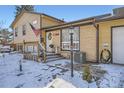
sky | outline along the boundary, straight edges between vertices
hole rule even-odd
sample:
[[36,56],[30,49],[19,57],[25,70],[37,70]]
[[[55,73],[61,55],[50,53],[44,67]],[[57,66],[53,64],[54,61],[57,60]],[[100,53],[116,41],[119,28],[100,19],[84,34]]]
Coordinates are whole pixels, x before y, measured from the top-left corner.
[[[39,6],[35,5],[34,7],[36,12],[45,13],[54,17],[61,19],[63,19],[68,22],[71,21],[77,20],[80,19],[89,17],[99,15],[108,13],[112,13],[112,9],[120,7],[124,7],[120,5],[119,6],[117,5],[98,5],[100,6],[96,5],[37,5]],[[1,25],[5,28],[9,28],[11,24],[15,17],[15,13],[14,15],[15,10],[15,6],[11,5],[0,5],[0,22],[3,22],[3,25]]]

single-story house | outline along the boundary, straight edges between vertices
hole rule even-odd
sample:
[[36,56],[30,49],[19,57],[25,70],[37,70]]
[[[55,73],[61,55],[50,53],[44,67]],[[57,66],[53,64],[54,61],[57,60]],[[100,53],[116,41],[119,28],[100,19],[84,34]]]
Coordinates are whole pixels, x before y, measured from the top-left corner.
[[[73,49],[76,51],[81,51],[86,53],[86,59],[87,61],[96,62],[100,62],[101,53],[104,49],[108,50],[110,54],[111,63],[124,64],[124,56],[123,58],[124,52],[124,48],[123,50],[124,44],[124,7],[120,8],[113,9],[113,14],[105,14],[91,17],[70,22],[65,22],[56,18],[49,16],[45,14],[34,13],[28,12],[24,12],[17,16],[17,17],[13,22],[11,26],[14,30],[14,42],[17,46],[17,50],[21,50],[38,52],[38,49],[37,42],[40,41],[41,36],[44,42],[44,46],[47,52],[52,52],[59,53],[65,57],[70,57],[70,29],[73,33]],[[37,38],[32,32],[30,27],[29,22],[33,24],[36,28],[40,28],[41,35],[37,36]],[[50,46],[50,45],[54,45],[54,51]],[[26,32],[26,35],[24,35],[24,32]],[[32,45],[33,43],[34,47]]]

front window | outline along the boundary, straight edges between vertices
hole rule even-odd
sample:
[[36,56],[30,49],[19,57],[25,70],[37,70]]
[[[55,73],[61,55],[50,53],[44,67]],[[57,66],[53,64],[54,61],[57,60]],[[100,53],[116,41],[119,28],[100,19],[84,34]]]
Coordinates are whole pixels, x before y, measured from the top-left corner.
[[33,25],[36,25],[38,23],[37,20],[34,20],[33,23]]
[[[61,43],[62,47],[61,45],[62,49],[63,50],[70,50],[70,35],[69,30],[71,29],[67,28],[66,29],[62,29],[62,42]],[[79,50],[79,27],[74,27],[72,31],[73,33],[73,50]]]
[[26,35],[26,25],[23,25],[22,27],[22,31],[23,35]]

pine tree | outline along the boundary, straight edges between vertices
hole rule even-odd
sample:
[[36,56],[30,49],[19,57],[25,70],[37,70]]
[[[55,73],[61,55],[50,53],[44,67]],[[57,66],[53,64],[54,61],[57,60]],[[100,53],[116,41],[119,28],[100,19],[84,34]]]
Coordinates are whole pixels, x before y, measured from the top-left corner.
[[16,9],[15,16],[16,16],[22,12],[23,11],[34,11],[34,6],[32,5],[16,5],[15,8]]
[[5,44],[6,44],[12,41],[13,33],[12,35],[12,31],[11,33],[8,29],[4,28],[5,29],[1,29],[0,32],[0,43]]

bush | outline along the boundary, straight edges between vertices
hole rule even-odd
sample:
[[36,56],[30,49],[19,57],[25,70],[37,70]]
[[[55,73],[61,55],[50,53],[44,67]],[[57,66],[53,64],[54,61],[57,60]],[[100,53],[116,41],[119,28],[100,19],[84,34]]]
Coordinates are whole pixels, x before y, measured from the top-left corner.
[[83,80],[85,80],[89,83],[93,82],[92,81],[92,77],[90,69],[90,67],[91,66],[87,65],[83,67]]

